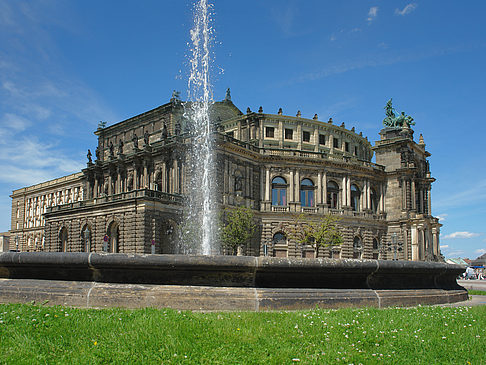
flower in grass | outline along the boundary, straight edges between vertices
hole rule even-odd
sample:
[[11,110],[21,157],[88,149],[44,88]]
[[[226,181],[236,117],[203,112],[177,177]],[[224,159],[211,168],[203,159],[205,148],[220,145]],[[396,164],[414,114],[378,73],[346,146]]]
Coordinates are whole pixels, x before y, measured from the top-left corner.
[[98,342],[97,344],[97,341],[95,341],[93,342],[94,346],[97,346]]
[[300,359],[298,358],[293,358],[292,361],[295,362],[300,362]]

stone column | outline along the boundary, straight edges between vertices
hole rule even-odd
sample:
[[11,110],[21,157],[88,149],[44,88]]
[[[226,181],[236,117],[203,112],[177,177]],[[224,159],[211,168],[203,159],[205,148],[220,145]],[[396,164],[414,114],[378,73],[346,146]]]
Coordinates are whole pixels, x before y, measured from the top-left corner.
[[178,193],[180,192],[179,177],[179,167],[178,160],[176,157],[174,160],[173,170],[174,168],[174,193]]
[[294,201],[296,202],[300,202],[300,171],[298,170],[296,170],[295,179],[296,180],[295,187]]
[[318,173],[317,182],[317,189],[316,204],[321,204],[322,202],[322,186],[321,188],[322,182],[322,178],[320,170]]
[[412,179],[411,182],[411,209],[416,211],[417,210],[416,203],[415,183]]
[[[93,198],[99,197],[98,196],[98,180],[96,176],[94,177],[94,181]],[[53,205],[58,205],[56,204],[55,204],[56,202],[56,197],[53,197],[54,201],[54,203]]]
[[428,215],[432,215],[431,208],[431,187],[429,187],[429,189],[427,191],[427,199]]
[[343,176],[342,181],[342,186],[341,203],[341,208],[345,207],[346,206],[347,198],[347,181],[346,176]]
[[133,178],[133,189],[136,190],[138,189],[137,178],[138,173],[137,168],[136,164],[135,166],[134,164],[134,168],[133,173],[134,171]]
[[424,190],[421,188],[420,187],[419,194],[419,200],[420,206],[418,212],[421,213],[425,213],[424,210]]
[[270,177],[270,171],[268,167],[266,168],[265,177],[266,175],[265,184],[265,201],[270,201],[270,184],[271,186]]
[[418,234],[421,232],[418,232],[417,228],[415,225],[411,227],[411,239],[412,257],[412,261],[419,261],[419,249]]
[[263,167],[261,167],[260,170],[260,198],[263,202],[266,198],[265,193],[265,172]]
[[161,191],[163,192],[167,192],[167,178],[166,167],[166,163],[165,160],[162,164],[161,171]]
[[439,255],[439,235],[438,228],[434,227],[433,229],[432,227],[432,233],[433,239],[432,237],[433,245],[433,254],[437,256]]
[[366,196],[366,209],[370,210],[371,208],[371,187],[370,182],[368,179],[366,182],[367,191]]
[[294,194],[294,171],[292,170],[290,171],[289,192],[289,203],[295,201]]
[[324,199],[321,201],[325,204],[327,204],[327,173],[328,172],[324,171],[322,183],[323,183],[322,188],[322,198]]
[[351,203],[351,187],[350,180],[349,176],[347,177],[346,178],[347,183],[346,190],[346,196],[347,194],[346,201],[346,205],[349,207]]

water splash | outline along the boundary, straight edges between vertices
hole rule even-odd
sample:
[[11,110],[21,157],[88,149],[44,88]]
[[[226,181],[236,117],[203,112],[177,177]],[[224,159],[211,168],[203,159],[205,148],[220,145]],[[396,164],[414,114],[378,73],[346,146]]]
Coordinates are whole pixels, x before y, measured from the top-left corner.
[[194,25],[190,32],[191,40],[190,75],[188,81],[188,101],[185,105],[185,116],[191,125],[192,139],[190,158],[190,185],[188,189],[188,206],[186,218],[182,228],[183,238],[186,253],[195,253],[207,255],[217,252],[213,244],[215,240],[216,218],[216,206],[214,196],[215,175],[212,128],[210,120],[210,107],[213,102],[211,89],[210,78],[212,30],[211,25],[211,5],[205,0],[199,0],[194,6]]

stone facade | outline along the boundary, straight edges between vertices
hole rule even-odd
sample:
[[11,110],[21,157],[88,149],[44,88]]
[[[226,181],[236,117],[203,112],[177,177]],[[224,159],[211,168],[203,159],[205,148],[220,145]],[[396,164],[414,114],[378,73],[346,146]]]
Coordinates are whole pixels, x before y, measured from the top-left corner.
[[[277,114],[247,111],[244,115],[229,99],[212,105],[211,118],[215,127],[218,198],[221,208],[244,206],[252,209],[259,224],[258,234],[244,253],[253,256],[266,255],[282,257],[316,257],[312,246],[298,244],[290,233],[294,229],[296,217],[302,214],[308,220],[318,220],[325,214],[335,215],[345,242],[340,247],[320,250],[318,257],[376,259],[441,260],[438,241],[440,226],[437,219],[431,216],[430,190],[432,181],[423,138],[417,144],[413,139],[413,130],[406,128],[381,130],[381,139],[372,146],[362,134],[333,123],[332,119],[326,122],[319,121],[317,115],[312,119],[284,115],[280,109]],[[190,126],[184,116],[184,108],[179,100],[173,99],[165,105],[108,127],[100,127],[95,133],[99,139],[94,163],[91,158],[83,172],[15,191],[12,195],[12,237],[16,237],[21,251],[99,251],[134,253],[175,253],[180,251],[177,230],[182,216],[184,195],[188,189],[190,158],[187,148],[191,141]],[[376,164],[370,161],[376,153]]]

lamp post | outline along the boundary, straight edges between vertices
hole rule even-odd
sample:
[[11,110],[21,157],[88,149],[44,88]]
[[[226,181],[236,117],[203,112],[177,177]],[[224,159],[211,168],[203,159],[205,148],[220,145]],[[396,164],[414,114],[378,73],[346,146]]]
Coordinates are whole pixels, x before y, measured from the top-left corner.
[[84,231],[84,238],[85,250],[86,252],[90,252],[89,241],[90,243],[90,232],[87,226],[86,229]]
[[391,242],[388,242],[387,245],[388,251],[392,252],[393,250],[393,260],[398,260],[398,253],[402,251],[403,249],[403,242],[398,241],[398,237],[397,233],[393,233],[391,238]]

